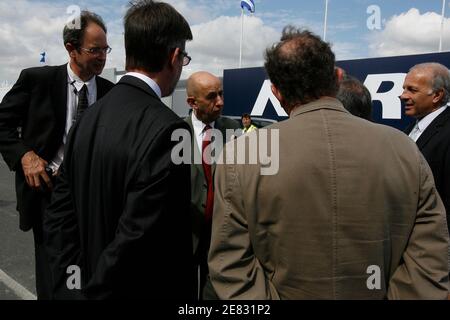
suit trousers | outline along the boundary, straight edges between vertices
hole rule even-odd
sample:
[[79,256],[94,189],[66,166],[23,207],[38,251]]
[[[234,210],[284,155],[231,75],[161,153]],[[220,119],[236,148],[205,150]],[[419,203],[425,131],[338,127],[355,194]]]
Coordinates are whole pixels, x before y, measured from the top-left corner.
[[35,213],[40,217],[34,224],[33,229],[35,253],[35,274],[36,284],[37,300],[52,300],[53,277],[50,266],[48,254],[44,246],[45,235],[43,231],[43,223],[44,213],[51,200],[51,192],[47,191],[42,193],[39,211]]
[[199,249],[197,253],[200,256],[197,258],[199,262],[198,269],[198,282],[199,290],[198,294],[199,300],[217,300],[219,299],[215,292],[210,280],[207,260],[208,260],[209,245],[209,241],[211,238],[211,228],[208,224],[203,231],[202,239],[199,244]]

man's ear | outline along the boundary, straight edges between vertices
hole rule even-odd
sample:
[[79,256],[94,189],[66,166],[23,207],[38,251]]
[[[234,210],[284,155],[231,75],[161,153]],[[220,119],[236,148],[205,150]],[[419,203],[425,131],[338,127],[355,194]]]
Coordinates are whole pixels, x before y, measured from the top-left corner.
[[179,63],[181,52],[180,48],[174,48],[176,49],[172,51],[169,57],[169,60],[171,67],[177,66],[175,65],[179,64]]
[[441,103],[442,100],[444,96],[444,90],[442,89],[440,89],[436,91],[433,94],[433,103],[436,104]]
[[274,95],[279,101],[281,106],[285,111],[289,116],[293,108],[286,104],[286,102],[283,96],[279,90],[276,86],[272,84],[271,87],[272,92]]
[[337,84],[339,86],[342,81],[343,81],[345,76],[345,72],[342,68],[338,67],[335,67],[335,71]]
[[284,103],[284,99],[281,93],[276,86],[272,84],[271,87],[272,92],[274,95],[279,101],[282,106]]
[[191,106],[191,107],[193,110],[196,104],[196,101],[194,97],[190,96],[189,96],[186,101],[187,101],[188,105]]
[[73,58],[75,57],[75,53],[76,49],[74,45],[70,43],[66,43],[65,46],[66,49],[69,54],[70,57]]

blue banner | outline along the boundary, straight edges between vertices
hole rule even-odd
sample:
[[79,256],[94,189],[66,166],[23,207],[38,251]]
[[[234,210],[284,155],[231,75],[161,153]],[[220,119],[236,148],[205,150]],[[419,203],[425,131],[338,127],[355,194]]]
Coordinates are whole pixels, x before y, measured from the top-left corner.
[[[349,74],[357,78],[364,83],[372,95],[373,107],[373,121],[384,124],[403,130],[413,119],[404,115],[404,107],[399,98],[403,90],[403,81],[409,69],[418,63],[431,62],[438,62],[450,69],[450,52],[392,57],[339,61],[335,63]],[[286,119],[287,115],[281,107],[278,101],[273,95],[270,88],[270,82],[263,67],[257,68],[235,69],[224,70],[223,82],[225,105],[223,115],[240,116],[244,113],[249,113],[254,117],[267,118],[279,121]]]

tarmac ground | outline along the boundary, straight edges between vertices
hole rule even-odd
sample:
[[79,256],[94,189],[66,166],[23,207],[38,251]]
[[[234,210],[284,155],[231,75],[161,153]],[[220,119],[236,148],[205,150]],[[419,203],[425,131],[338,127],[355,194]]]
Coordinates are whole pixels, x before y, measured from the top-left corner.
[[33,236],[32,231],[24,232],[19,229],[19,216],[16,210],[16,203],[14,181],[14,173],[10,171],[5,162],[0,157],[0,300],[16,300],[35,299],[36,292],[35,287],[34,254]]

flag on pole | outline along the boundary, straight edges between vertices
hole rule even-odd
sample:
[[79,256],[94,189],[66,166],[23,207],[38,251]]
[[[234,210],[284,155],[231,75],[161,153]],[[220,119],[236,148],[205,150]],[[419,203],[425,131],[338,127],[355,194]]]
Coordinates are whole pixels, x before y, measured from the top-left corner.
[[39,54],[41,55],[40,63],[45,63],[45,58],[46,54],[47,53],[43,52]]
[[242,9],[246,9],[252,13],[256,12],[255,11],[255,7],[254,0],[241,0],[241,7]]
[[255,7],[254,0],[241,0],[241,30],[240,47],[239,66],[240,69],[242,65],[242,48],[243,40],[244,22],[244,9],[247,9],[249,12],[254,13],[255,11]]

